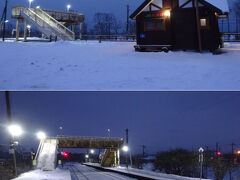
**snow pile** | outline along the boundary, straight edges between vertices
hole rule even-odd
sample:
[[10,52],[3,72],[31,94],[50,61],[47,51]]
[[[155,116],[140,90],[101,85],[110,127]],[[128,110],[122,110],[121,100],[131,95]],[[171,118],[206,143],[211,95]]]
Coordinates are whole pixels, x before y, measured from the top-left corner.
[[133,47],[135,43],[129,42],[104,42],[100,44],[96,41],[88,41],[64,42],[60,41],[55,43],[33,42],[24,43],[20,42],[0,42],[0,89],[17,90],[170,90],[239,90],[240,84],[240,47],[230,46],[223,50],[228,52],[220,55],[213,55],[209,52],[205,52],[201,54],[194,52],[188,52],[178,51],[166,53],[160,52],[159,53],[135,52]]
[[224,12],[229,12],[229,8],[228,1],[226,0],[206,0],[206,1],[215,6]]
[[71,176],[69,170],[57,169],[53,171],[42,171],[38,169],[39,170],[34,170],[20,175],[19,177],[14,179],[15,180],[71,180]]
[[55,168],[56,157],[57,149],[57,140],[55,139],[46,139],[42,144],[37,161],[37,168],[39,168],[43,170],[54,170]]
[[[122,167],[121,166],[119,167],[102,167],[103,169],[111,170],[111,171],[124,173],[129,174],[140,176],[148,178],[150,178],[158,180],[192,180],[198,180],[199,178],[186,177],[182,176],[175,175],[169,174],[167,174],[155,172],[148,170],[143,170],[139,169]],[[87,165],[94,167],[101,167],[100,165],[101,164],[93,163],[84,163]]]

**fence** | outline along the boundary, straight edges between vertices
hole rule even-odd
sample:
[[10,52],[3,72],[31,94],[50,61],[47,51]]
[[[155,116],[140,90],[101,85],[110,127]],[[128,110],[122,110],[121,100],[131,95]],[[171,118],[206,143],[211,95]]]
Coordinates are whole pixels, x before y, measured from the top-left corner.
[[240,42],[240,33],[224,33],[222,35],[224,43],[225,42]]
[[98,40],[100,44],[103,41],[112,41],[127,42],[135,42],[136,40],[136,36],[134,35],[82,35],[81,40],[87,40],[85,41],[92,40]]

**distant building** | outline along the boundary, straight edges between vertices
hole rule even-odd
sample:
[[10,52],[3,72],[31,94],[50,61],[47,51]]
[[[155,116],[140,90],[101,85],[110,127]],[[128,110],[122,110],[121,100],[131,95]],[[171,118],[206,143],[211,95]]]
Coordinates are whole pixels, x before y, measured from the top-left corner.
[[221,44],[221,35],[219,31],[218,18],[226,17],[228,10],[227,0],[198,0],[198,5],[196,4],[197,0],[145,0],[130,17],[136,21],[137,44],[134,48],[138,51],[142,51],[150,49],[168,51],[168,49],[197,50],[208,50],[215,51]]

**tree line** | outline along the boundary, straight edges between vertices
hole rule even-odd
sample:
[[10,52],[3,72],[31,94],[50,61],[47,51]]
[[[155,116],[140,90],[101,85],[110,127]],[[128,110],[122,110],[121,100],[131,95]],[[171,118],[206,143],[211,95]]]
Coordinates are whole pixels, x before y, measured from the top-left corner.
[[[200,172],[199,153],[191,151],[184,149],[174,149],[157,153],[156,158],[152,161],[153,165],[153,170],[164,173],[177,175],[190,177],[194,177],[199,178]],[[239,155],[233,154],[232,153],[226,154],[217,155],[215,151],[208,150],[204,152],[203,170],[203,178],[209,178],[210,174],[213,175],[215,180],[223,180],[224,177],[228,172],[231,180],[232,178],[232,173],[237,170],[240,164],[240,159]],[[142,155],[136,155],[132,157],[133,161],[133,167],[136,168],[143,169],[143,164],[147,162]]]

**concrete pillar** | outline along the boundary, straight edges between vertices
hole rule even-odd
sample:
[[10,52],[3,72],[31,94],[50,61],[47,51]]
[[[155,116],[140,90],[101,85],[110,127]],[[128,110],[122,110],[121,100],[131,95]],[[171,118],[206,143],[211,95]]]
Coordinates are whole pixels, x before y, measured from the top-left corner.
[[116,168],[117,164],[117,153],[115,149],[114,151],[114,165]]
[[75,36],[75,24],[72,24],[72,32],[74,32],[74,39],[76,39]]
[[79,26],[79,37],[81,41],[82,38],[82,23],[80,23]]
[[24,42],[28,41],[27,40],[27,23],[25,19],[24,21]]
[[20,40],[19,39],[20,25],[20,21],[21,20],[17,19],[16,26],[16,41]]
[[120,166],[120,152],[118,148],[117,153],[117,166]]

